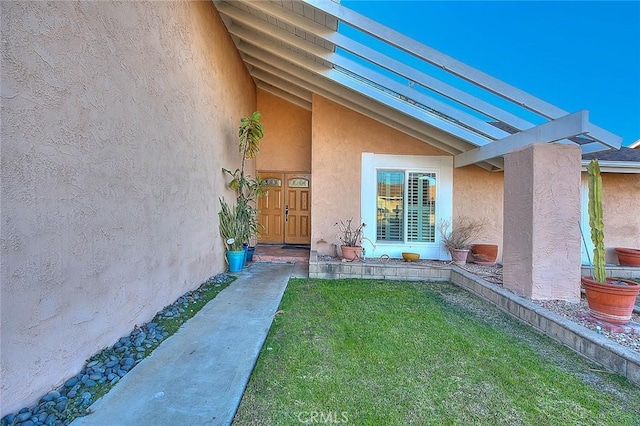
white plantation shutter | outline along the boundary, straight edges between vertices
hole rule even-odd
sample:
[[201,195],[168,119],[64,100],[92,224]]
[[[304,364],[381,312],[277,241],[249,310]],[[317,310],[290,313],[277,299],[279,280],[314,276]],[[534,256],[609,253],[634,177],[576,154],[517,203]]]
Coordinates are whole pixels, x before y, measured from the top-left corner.
[[431,173],[411,172],[408,177],[407,190],[407,242],[435,242],[435,205],[436,173]]
[[381,171],[377,172],[377,218],[376,241],[404,241],[403,232],[404,202],[404,172],[400,171]]

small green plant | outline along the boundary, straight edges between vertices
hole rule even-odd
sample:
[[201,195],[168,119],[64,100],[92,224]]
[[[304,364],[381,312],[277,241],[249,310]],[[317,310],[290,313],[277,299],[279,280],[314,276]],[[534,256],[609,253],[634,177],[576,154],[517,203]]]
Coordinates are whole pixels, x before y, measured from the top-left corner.
[[594,246],[593,253],[593,277],[597,282],[606,283],[605,257],[604,234],[603,209],[602,204],[602,180],[599,165],[597,159],[593,159],[587,167],[589,178],[589,199],[588,204],[589,222],[591,230],[591,238]]
[[243,250],[243,243],[249,236],[249,232],[248,221],[243,217],[244,213],[238,205],[228,204],[223,198],[219,198],[221,209],[218,213],[219,219],[219,226],[220,234],[224,241],[225,246],[228,251],[238,251]]

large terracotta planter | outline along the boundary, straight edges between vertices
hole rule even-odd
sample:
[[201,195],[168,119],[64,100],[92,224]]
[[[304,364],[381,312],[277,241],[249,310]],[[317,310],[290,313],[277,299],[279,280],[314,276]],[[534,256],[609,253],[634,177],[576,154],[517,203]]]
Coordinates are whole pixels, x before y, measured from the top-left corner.
[[341,248],[343,258],[350,261],[357,260],[362,258],[362,253],[363,247],[359,246],[354,247],[352,246],[348,246],[342,245]]
[[625,266],[640,267],[640,249],[626,248],[617,247],[615,250],[618,257],[618,261],[620,266]]
[[457,265],[465,265],[470,250],[466,249],[462,250],[463,249],[451,249],[450,252],[452,259],[453,263]]
[[471,252],[474,259],[474,263],[481,265],[488,266],[492,266],[496,264],[497,257],[498,253],[498,245],[490,244],[474,244],[471,248]]
[[[631,318],[637,296],[640,292],[640,284],[628,280],[613,278],[607,278],[607,284],[600,283],[596,281],[591,277],[582,277],[582,285],[584,286],[590,313],[595,318],[614,324],[625,324],[629,322]],[[616,281],[622,282],[628,285],[615,285],[610,283]]]

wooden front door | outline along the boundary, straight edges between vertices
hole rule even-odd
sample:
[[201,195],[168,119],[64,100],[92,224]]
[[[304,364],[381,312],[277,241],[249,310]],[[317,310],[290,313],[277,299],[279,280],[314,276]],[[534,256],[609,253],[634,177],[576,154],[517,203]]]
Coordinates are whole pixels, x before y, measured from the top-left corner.
[[272,243],[301,244],[310,244],[310,206],[310,174],[260,172],[259,177],[267,181],[267,194],[258,198],[258,205],[260,221],[262,228],[259,238],[259,242]]

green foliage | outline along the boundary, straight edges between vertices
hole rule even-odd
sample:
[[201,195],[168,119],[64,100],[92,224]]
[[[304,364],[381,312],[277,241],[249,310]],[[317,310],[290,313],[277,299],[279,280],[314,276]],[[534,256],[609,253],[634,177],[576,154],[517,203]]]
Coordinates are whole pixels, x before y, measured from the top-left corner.
[[221,209],[218,214],[219,218],[219,226],[220,234],[223,238],[226,249],[232,251],[238,251],[243,250],[243,242],[247,240],[249,236],[248,224],[246,218],[246,211],[237,205],[233,205],[227,204],[224,198],[219,198]]
[[589,178],[589,199],[588,204],[589,222],[591,230],[591,237],[594,247],[593,251],[594,275],[595,280],[602,283],[606,283],[605,257],[604,230],[602,198],[603,191],[599,165],[597,159],[593,159],[587,167]]
[[227,250],[242,250],[242,244],[259,234],[260,226],[258,219],[259,212],[255,206],[257,197],[266,193],[266,183],[258,177],[253,177],[244,172],[245,160],[255,157],[260,149],[259,143],[263,136],[263,127],[260,114],[257,110],[249,117],[242,117],[238,132],[239,142],[239,151],[242,157],[241,166],[233,171],[223,168],[223,172],[232,178],[228,186],[236,192],[236,205],[228,205],[222,198],[220,201],[222,209],[219,213],[220,225],[220,232],[224,239]]
[[263,130],[263,125],[261,121],[261,113],[257,111],[252,114],[252,117],[245,117],[241,118],[241,123],[238,130],[239,144],[239,151],[243,158],[243,160],[253,158],[257,155],[260,149],[259,144],[264,135]]

